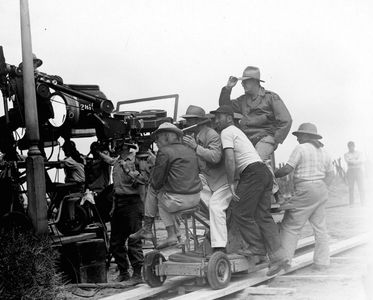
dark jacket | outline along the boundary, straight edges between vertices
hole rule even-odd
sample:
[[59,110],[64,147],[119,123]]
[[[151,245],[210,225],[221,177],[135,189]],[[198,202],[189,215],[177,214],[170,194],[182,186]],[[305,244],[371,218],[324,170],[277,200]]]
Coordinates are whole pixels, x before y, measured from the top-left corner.
[[158,151],[151,179],[151,184],[154,189],[177,194],[194,194],[200,192],[202,188],[202,185],[199,176],[199,171],[197,157],[195,152],[187,146],[180,143],[174,143],[163,147]]
[[243,116],[240,122],[240,126],[250,140],[258,136],[270,135],[274,137],[276,143],[282,143],[285,139],[291,127],[292,121],[290,114],[284,103],[278,95],[261,87],[256,98],[252,99],[246,94],[242,95],[236,99],[231,101],[230,97],[232,89],[223,87],[219,99],[219,105],[231,105],[234,111],[243,115]]

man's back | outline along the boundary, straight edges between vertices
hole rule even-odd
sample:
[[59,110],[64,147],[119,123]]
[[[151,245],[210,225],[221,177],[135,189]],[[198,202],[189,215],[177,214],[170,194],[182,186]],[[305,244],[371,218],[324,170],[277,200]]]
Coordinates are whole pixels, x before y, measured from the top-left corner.
[[305,181],[325,179],[326,173],[332,172],[332,161],[328,153],[322,147],[318,148],[310,143],[304,143],[296,146],[291,155],[289,159],[288,164],[294,168],[294,181],[296,182]]
[[194,151],[188,147],[180,143],[173,143],[163,147],[158,151],[151,181],[151,184],[155,190],[162,190],[168,192],[180,194],[192,194],[197,193],[203,188],[199,177],[199,173],[197,157]]
[[221,133],[221,137],[223,149],[232,148],[234,151],[236,167],[240,173],[250,164],[256,162],[260,162],[262,161],[254,147],[250,141],[240,129],[233,125],[230,126],[224,129]]

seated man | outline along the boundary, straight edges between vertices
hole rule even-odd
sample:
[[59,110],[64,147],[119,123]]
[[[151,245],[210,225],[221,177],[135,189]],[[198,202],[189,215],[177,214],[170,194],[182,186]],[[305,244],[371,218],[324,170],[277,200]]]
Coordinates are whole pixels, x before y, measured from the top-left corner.
[[114,164],[117,159],[110,157],[109,152],[102,147],[98,142],[93,142],[90,146],[90,154],[92,154],[92,158],[86,156],[86,166],[85,170],[86,174],[86,182],[87,188],[96,193],[100,194],[110,183],[111,166]]
[[224,159],[222,159],[222,147],[219,134],[206,123],[207,118],[204,111],[201,107],[190,105],[187,110],[186,115],[181,116],[186,120],[186,126],[198,125],[193,130],[183,137],[183,142],[196,152],[198,159],[200,169],[200,173],[204,176],[205,180],[202,180],[203,186],[201,193],[201,200],[208,206],[209,210],[211,245],[214,251],[223,250],[224,252],[227,244],[226,210],[228,207],[232,197],[225,170]]
[[[198,164],[197,157],[194,151],[187,146],[181,143],[182,131],[174,125],[166,122],[160,125],[158,129],[153,133],[158,149],[155,164],[150,181],[150,187],[145,200],[145,208],[144,227],[129,237],[140,239],[152,239],[152,233],[151,229],[156,215],[158,206],[160,216],[166,227],[168,238],[159,244],[157,248],[159,249],[174,245],[178,242],[176,231],[174,212],[190,208],[198,205],[200,198],[200,193],[202,186],[199,176]],[[154,189],[155,193],[150,192]]]

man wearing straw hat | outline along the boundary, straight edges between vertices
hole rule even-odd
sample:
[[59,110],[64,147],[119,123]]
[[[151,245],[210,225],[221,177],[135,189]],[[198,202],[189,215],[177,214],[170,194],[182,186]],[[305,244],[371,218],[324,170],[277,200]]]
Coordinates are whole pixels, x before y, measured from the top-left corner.
[[319,269],[325,269],[330,263],[325,207],[328,196],[328,191],[327,186],[330,182],[333,174],[332,161],[330,157],[323,148],[323,144],[319,141],[322,137],[317,133],[317,129],[315,125],[311,123],[302,123],[297,131],[293,132],[299,143],[293,151],[286,165],[275,172],[275,177],[283,177],[293,171],[293,175],[295,188],[295,194],[286,205],[288,208],[285,212],[280,229],[281,243],[286,252],[287,257],[290,261],[294,255],[300,233],[306,222],[309,221],[312,226],[315,237],[314,268]]
[[224,162],[222,158],[222,146],[219,134],[207,124],[209,120],[202,107],[190,105],[187,110],[185,115],[181,116],[186,120],[186,126],[191,126],[196,125],[192,132],[188,131],[183,138],[184,143],[196,152],[198,159],[203,187],[201,194],[201,200],[208,206],[209,210],[211,245],[214,251],[224,251],[227,244],[227,239],[226,210],[228,207],[232,197],[226,174]]
[[159,126],[157,130],[153,133],[158,149],[152,174],[150,180],[151,192],[148,191],[145,201],[145,208],[144,227],[129,237],[135,239],[152,239],[152,233],[151,229],[158,210],[161,218],[165,225],[167,232],[167,239],[159,243],[157,248],[160,249],[175,245],[178,243],[176,228],[175,212],[193,207],[198,205],[200,200],[200,193],[202,186],[199,175],[198,163],[196,153],[186,145],[182,144],[182,139],[183,133],[178,127],[171,123],[165,122]]

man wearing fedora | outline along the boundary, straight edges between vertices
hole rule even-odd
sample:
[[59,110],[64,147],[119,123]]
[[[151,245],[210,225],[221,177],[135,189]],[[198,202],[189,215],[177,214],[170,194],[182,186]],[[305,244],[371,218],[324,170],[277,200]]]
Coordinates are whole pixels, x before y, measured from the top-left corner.
[[201,200],[208,206],[209,210],[211,245],[214,251],[222,250],[224,251],[227,244],[226,210],[228,207],[232,197],[226,174],[224,162],[222,158],[222,147],[219,134],[204,121],[209,120],[202,107],[190,105],[187,110],[185,115],[182,116],[186,121],[187,126],[197,125],[192,132],[188,132],[183,138],[184,144],[188,146],[196,152],[198,159],[203,186],[201,193]]
[[[277,147],[278,143],[283,143],[291,127],[292,121],[290,114],[284,103],[276,93],[266,90],[261,86],[260,82],[264,82],[260,77],[260,71],[258,67],[248,66],[244,71],[242,77],[237,78],[230,75],[227,85],[222,88],[219,100],[219,105],[231,105],[235,112],[242,114],[242,118],[240,122],[241,129],[248,137],[255,147],[263,161],[269,160],[271,155]],[[239,79],[244,90],[244,94],[234,100],[230,99],[232,88],[236,85]]]
[[157,130],[153,133],[158,150],[150,180],[151,192],[148,191],[145,201],[145,208],[144,227],[129,237],[136,239],[153,239],[151,228],[158,210],[161,218],[165,225],[167,232],[167,239],[159,243],[157,247],[159,249],[171,246],[176,245],[178,240],[177,236],[176,227],[175,212],[193,207],[198,205],[200,200],[200,193],[202,186],[199,174],[198,163],[196,153],[189,147],[182,143],[183,132],[178,127],[171,123],[165,122],[159,126]]
[[[284,103],[279,96],[275,93],[264,89],[259,83],[264,82],[260,77],[260,72],[259,68],[252,66],[248,66],[243,72],[243,76],[238,78],[230,76],[226,86],[222,88],[219,100],[219,105],[232,105],[234,112],[242,114],[242,118],[239,124],[241,129],[251,141],[263,161],[265,162],[272,172],[271,157],[278,145],[285,140],[291,127],[292,121],[290,114]],[[231,93],[232,89],[236,84],[240,80],[245,93],[235,100],[231,100]],[[274,179],[272,191],[278,202],[277,195],[279,188]]]
[[290,261],[294,255],[300,233],[306,222],[309,221],[312,226],[315,237],[314,268],[319,269],[326,268],[330,263],[328,239],[326,220],[325,206],[328,196],[328,191],[327,186],[331,181],[333,173],[332,161],[330,157],[323,148],[323,144],[319,141],[322,137],[317,133],[317,129],[315,125],[311,123],[302,123],[297,131],[293,132],[299,143],[292,152],[286,165],[275,172],[275,177],[282,177],[292,172],[294,181],[295,193],[286,205],[288,209],[286,209],[281,225],[280,230],[281,241],[286,253],[287,257]]
[[[224,159],[228,182],[232,194],[231,209],[231,222],[230,226],[238,228],[243,239],[249,246],[249,248],[238,252],[246,256],[253,256],[264,257],[268,255],[270,262],[270,267],[266,276],[273,276],[279,272],[287,266],[287,262],[284,251],[282,247],[277,225],[274,221],[270,212],[272,186],[273,182],[271,173],[269,169],[263,162],[252,144],[245,134],[238,128],[234,124],[234,115],[233,108],[229,105],[222,105],[217,110],[210,112],[216,115],[215,120],[217,127],[221,132],[221,138],[224,155]],[[236,187],[235,181],[236,173],[239,177],[238,183]]]

